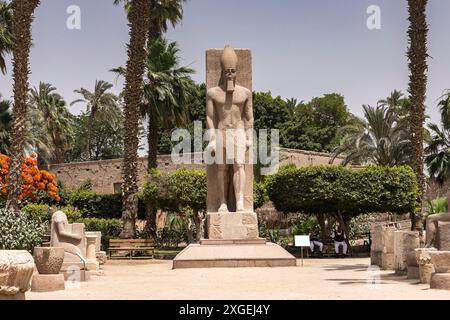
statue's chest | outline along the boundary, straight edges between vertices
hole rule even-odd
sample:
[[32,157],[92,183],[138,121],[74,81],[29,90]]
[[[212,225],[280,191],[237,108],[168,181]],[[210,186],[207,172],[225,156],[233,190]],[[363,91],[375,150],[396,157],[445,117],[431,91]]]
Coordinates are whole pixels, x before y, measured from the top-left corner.
[[242,107],[245,103],[247,99],[246,95],[238,92],[234,92],[233,94],[228,94],[222,93],[216,96],[216,97],[215,101],[218,106],[226,108],[230,108],[238,106],[238,107]]

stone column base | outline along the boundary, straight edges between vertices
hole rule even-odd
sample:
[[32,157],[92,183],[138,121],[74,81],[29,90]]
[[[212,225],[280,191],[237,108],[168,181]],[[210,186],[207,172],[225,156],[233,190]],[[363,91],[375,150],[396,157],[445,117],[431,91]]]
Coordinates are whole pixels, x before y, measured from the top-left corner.
[[25,300],[25,293],[21,292],[18,293],[13,295],[6,295],[0,294],[0,301],[9,300]]
[[231,239],[235,240],[246,239],[258,239],[259,235],[257,216],[255,212],[230,212],[222,213],[207,213],[207,225],[208,239],[213,240],[227,240]]
[[424,264],[426,265],[421,265],[419,266],[419,270],[420,282],[423,284],[430,284],[432,274],[435,272],[434,265],[432,264]]
[[381,266],[382,270],[394,270],[395,266],[394,261],[394,253],[384,253],[383,251],[381,260],[382,264]]
[[407,269],[407,279],[418,279],[420,278],[419,267],[413,266],[408,266]]
[[32,279],[31,287],[31,291],[36,292],[47,292],[63,290],[65,289],[64,274],[35,274]]
[[370,255],[371,259],[371,265],[375,265],[381,267],[382,265],[382,251],[371,251]]
[[450,273],[435,273],[431,276],[430,287],[431,289],[450,290]]

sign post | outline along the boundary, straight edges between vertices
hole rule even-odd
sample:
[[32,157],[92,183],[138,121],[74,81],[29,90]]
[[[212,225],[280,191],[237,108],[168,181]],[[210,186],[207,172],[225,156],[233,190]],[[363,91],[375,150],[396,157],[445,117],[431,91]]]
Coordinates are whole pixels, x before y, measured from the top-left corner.
[[303,249],[304,247],[308,247],[310,246],[310,242],[309,235],[296,235],[294,238],[295,246],[301,248],[301,255],[302,267],[304,263],[303,260]]

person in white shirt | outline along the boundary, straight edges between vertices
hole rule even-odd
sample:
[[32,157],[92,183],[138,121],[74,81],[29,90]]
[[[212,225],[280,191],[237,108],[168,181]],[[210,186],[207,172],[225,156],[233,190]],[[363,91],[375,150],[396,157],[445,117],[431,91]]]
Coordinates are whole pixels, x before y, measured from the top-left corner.
[[339,223],[336,223],[336,227],[331,236],[332,239],[334,240],[335,250],[336,255],[340,254],[339,253],[339,247],[342,246],[343,248],[343,254],[345,255],[347,254],[348,244],[347,246],[346,236],[344,231]]

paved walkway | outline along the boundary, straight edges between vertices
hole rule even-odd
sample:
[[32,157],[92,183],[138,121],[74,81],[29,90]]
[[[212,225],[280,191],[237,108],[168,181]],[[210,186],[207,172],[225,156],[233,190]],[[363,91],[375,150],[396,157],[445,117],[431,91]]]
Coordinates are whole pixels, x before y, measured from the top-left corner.
[[[172,300],[183,299],[238,299],[255,299],[259,300],[270,299],[419,299],[450,299],[450,291],[431,290],[427,285],[417,284],[417,281],[398,276],[389,271],[382,271],[378,274],[368,270],[369,258],[357,258],[353,259],[308,259],[301,268],[301,262],[297,260],[297,267],[276,268],[182,269],[172,270],[172,261],[110,261],[104,266],[105,276],[93,276],[91,280],[73,288],[69,287],[64,291],[48,293],[27,292],[27,299],[164,299]],[[374,285],[368,285],[368,280],[379,275],[380,280]]]

